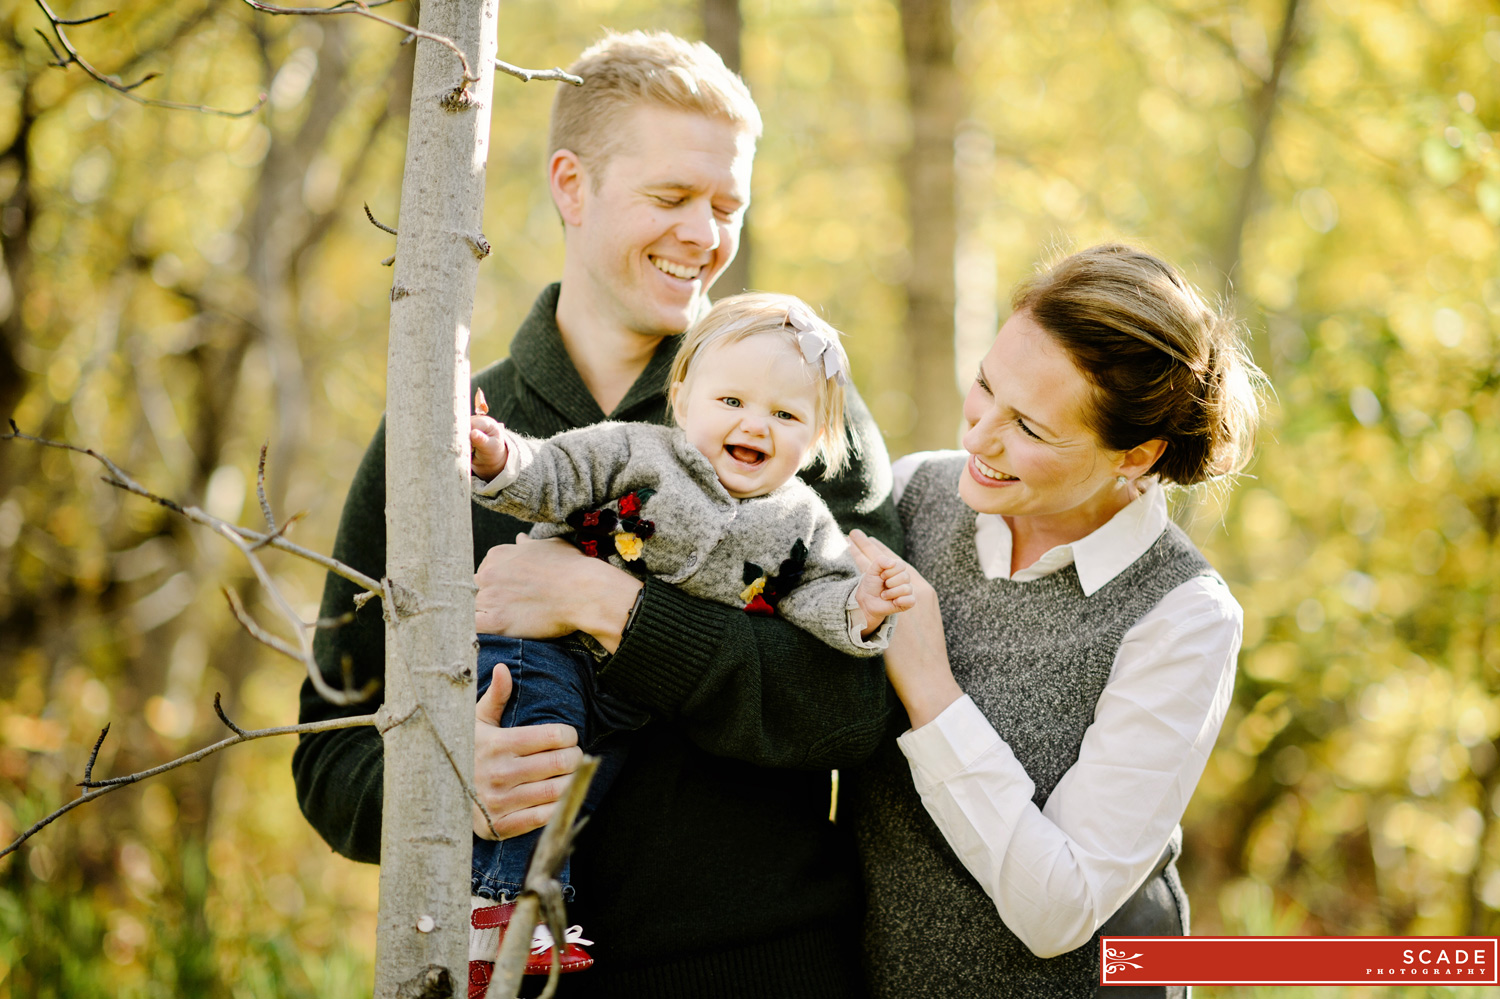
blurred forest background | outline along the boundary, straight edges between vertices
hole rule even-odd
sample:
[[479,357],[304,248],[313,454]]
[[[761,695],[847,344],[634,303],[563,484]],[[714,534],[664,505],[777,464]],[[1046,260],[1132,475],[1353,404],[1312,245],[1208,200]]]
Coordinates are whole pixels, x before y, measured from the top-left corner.
[[[1246,636],[1234,706],[1184,826],[1196,933],[1500,934],[1500,369],[1500,151],[1500,11],[1476,0],[509,0],[501,5],[500,56],[527,66],[565,65],[605,28],[662,28],[709,39],[739,65],[765,113],[743,269],[720,283],[798,293],[847,333],[856,377],[897,454],[956,442],[959,393],[1005,312],[1010,287],[1051,250],[1119,237],[1143,242],[1237,305],[1275,390],[1255,465],[1231,492],[1179,497],[1180,514],[1245,606]],[[0,0],[0,411],[28,431],[100,449],[155,491],[254,523],[256,451],[270,441],[269,493],[278,512],[307,511],[295,539],[327,551],[348,480],[382,412],[391,239],[364,220],[361,201],[396,226],[412,54],[388,28],[349,18],[271,18],[234,3],[124,1],[113,19],[69,30],[84,55],[111,74],[163,73],[140,92],[179,101],[263,110],[239,120],[146,108],[49,61],[40,9],[25,0]],[[377,872],[333,856],[296,810],[285,739],[251,743],[71,813],[0,865],[0,997],[343,996],[369,994]],[[244,728],[292,723],[300,674],[240,631],[218,591],[230,587],[254,610],[260,597],[244,561],[219,539],[103,483],[85,458],[8,441],[0,445],[0,844],[73,795],[100,726],[113,724],[97,773],[140,770],[221,737],[213,694]],[[551,85],[497,78],[485,231],[497,249],[481,270],[472,344],[476,368],[504,355],[512,330],[560,265],[560,229],[542,179]],[[323,583],[313,566],[274,554],[280,585],[311,616]],[[105,0],[68,0],[58,14],[76,18],[109,10]]]

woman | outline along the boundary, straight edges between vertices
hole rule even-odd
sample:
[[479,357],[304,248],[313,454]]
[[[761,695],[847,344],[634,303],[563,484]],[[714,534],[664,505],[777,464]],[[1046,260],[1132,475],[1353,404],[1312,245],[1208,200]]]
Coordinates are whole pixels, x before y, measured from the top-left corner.
[[[1185,935],[1189,911],[1176,870],[1181,818],[1228,708],[1242,615],[1224,583],[1168,517],[1163,484],[1190,485],[1233,473],[1247,460],[1258,410],[1253,384],[1260,374],[1245,356],[1233,325],[1208,306],[1170,265],[1133,248],[1106,244],[1072,255],[1023,285],[966,398],[963,452],[912,454],[894,466],[908,562],[920,573],[917,607],[901,616],[886,657],[889,679],[911,723],[855,781],[855,812],[869,903],[865,944],[872,989],[877,996],[1093,996],[1099,979],[1097,933]],[[1109,988],[1100,995],[1167,995],[1168,991]],[[869,557],[886,555],[881,544],[855,535]]]

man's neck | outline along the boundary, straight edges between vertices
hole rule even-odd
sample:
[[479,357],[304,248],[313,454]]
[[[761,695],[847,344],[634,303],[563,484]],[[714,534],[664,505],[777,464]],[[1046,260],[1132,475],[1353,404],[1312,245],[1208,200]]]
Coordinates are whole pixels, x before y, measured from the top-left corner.
[[589,392],[606,415],[613,413],[650,361],[662,339],[625,329],[588,312],[569,299],[564,281],[557,308],[556,321],[565,349]]

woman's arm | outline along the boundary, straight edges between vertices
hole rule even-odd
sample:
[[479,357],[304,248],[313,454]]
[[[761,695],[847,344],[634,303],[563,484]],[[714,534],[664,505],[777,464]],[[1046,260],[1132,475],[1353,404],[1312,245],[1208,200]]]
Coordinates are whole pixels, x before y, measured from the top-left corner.
[[[914,783],[928,811],[960,859],[991,896],[1003,921],[1039,957],[1055,956],[1083,945],[1132,893],[1161,856],[1200,777],[1228,707],[1240,638],[1241,612],[1224,584],[1214,577],[1196,577],[1173,590],[1126,635],[1075,764],[1065,774],[1041,810],[1031,802],[1035,787],[1002,739],[967,696],[959,697],[897,740],[911,765]],[[910,673],[902,642],[902,624],[886,657],[894,685]],[[941,699],[917,697],[916,716],[924,716]]]

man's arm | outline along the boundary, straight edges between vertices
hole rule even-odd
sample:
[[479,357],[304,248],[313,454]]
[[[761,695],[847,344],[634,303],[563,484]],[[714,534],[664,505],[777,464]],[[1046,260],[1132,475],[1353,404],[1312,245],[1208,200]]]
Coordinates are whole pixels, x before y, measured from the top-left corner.
[[[818,639],[776,617],[765,618],[686,594],[655,579],[647,581],[631,625],[624,628],[635,587],[611,590],[605,585],[615,578],[639,585],[625,572],[558,547],[540,548],[534,544],[492,552],[480,570],[480,605],[495,608],[493,627],[511,635],[542,637],[576,629],[587,630],[616,653],[600,672],[602,684],[680,726],[707,751],[767,766],[822,768],[850,765],[861,761],[879,744],[889,712],[882,661],[838,654]],[[856,458],[840,477],[815,485],[844,527],[859,526],[899,547],[901,530],[889,497],[890,474],[883,442],[863,403],[852,392],[848,411]]]
[[[846,656],[779,617],[765,617],[686,595],[672,587],[648,579],[634,621],[600,676],[602,683],[662,717],[676,719],[696,743],[711,752],[769,766],[830,768],[859,764],[880,744],[890,711],[882,658]],[[857,528],[876,535],[899,552],[903,537],[890,495],[889,459],[879,429],[852,384],[846,406],[851,458],[848,468],[832,479],[813,482],[844,531]]]

